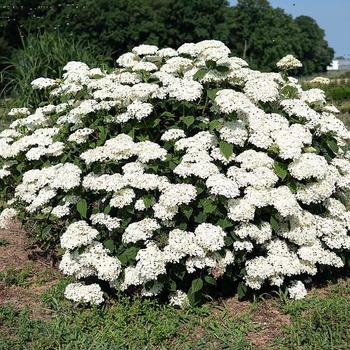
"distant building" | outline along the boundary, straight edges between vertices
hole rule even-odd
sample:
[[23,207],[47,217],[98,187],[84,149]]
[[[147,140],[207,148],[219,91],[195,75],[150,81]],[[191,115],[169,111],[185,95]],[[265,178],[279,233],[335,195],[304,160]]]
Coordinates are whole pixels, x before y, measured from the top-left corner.
[[345,59],[336,59],[332,61],[331,65],[327,67],[327,70],[330,71],[350,71],[350,59],[349,59],[343,58]]

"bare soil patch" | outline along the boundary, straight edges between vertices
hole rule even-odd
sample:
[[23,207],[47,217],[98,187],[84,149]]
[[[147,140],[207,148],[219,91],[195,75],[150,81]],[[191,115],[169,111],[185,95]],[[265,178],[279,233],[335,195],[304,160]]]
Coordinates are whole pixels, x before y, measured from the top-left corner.
[[259,349],[272,349],[271,344],[276,338],[282,334],[284,326],[289,325],[291,321],[290,316],[283,313],[274,305],[273,306],[273,301],[267,300],[259,304],[258,302],[257,309],[252,312],[252,320],[256,325],[257,330],[248,334],[246,339]]
[[29,308],[33,317],[47,317],[49,312],[41,301],[41,296],[43,292],[56,283],[60,275],[58,271],[54,268],[51,260],[45,256],[45,253],[31,244],[25,232],[18,223],[14,223],[8,230],[0,230],[0,270],[0,274],[8,276],[12,283],[6,281],[6,278],[0,279],[0,305],[9,304],[13,305],[16,309]]

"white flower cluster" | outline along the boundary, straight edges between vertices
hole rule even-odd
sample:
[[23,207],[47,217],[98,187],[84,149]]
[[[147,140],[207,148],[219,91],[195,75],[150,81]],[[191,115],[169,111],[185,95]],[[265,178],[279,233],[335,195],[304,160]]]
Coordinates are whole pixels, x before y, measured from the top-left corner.
[[66,298],[75,302],[95,304],[96,305],[103,303],[103,293],[99,285],[95,284],[85,285],[81,283],[70,283],[66,288],[64,294]]
[[94,131],[93,129],[89,128],[81,128],[83,129],[79,129],[74,132],[68,137],[68,141],[78,143],[76,144],[81,144],[87,141],[89,135],[93,133]]
[[17,212],[15,209],[11,208],[7,208],[3,210],[2,210],[0,214],[0,229],[7,229],[9,226],[17,216]]
[[33,169],[24,173],[22,181],[15,189],[15,197],[29,205],[25,208],[28,212],[34,212],[48,204],[52,199],[56,197],[59,191],[67,192],[80,185],[80,179],[81,171],[79,167],[70,163],[61,164],[61,163],[50,167],[39,169]]
[[79,222],[72,223],[63,234],[60,239],[61,241],[61,247],[68,250],[76,248],[81,246],[90,244],[96,237],[99,234],[97,230],[92,228],[84,221],[77,221]]
[[298,300],[303,299],[307,294],[306,288],[305,288],[304,284],[300,281],[293,281],[289,287],[288,290],[289,295],[291,299]]
[[308,83],[318,85],[329,85],[331,82],[332,81],[328,78],[319,76],[320,77],[316,77],[309,81],[308,82]]
[[178,307],[183,309],[189,306],[190,305],[189,302],[187,295],[187,294],[180,290],[177,290],[176,293],[172,294],[169,299],[169,304],[175,307]]
[[287,70],[294,69],[302,67],[302,63],[292,55],[287,55],[277,62],[277,67],[282,70]]
[[120,226],[120,219],[112,217],[110,215],[103,213],[99,213],[95,214],[90,215],[90,219],[93,225],[99,224],[104,226],[110,231],[112,231]]
[[[99,242],[93,242],[89,245],[85,246],[84,240],[79,240],[80,246],[79,245],[80,250],[67,250],[63,256],[60,264],[60,268],[64,274],[74,276],[77,278],[82,278],[92,276],[97,276],[99,279],[113,283],[117,280],[121,270],[121,264],[118,259],[109,255],[110,252]],[[81,248],[84,251],[80,252]]]
[[[317,88],[304,91],[296,79],[286,77],[286,71],[300,67],[301,63],[290,55],[276,63],[283,73],[264,73],[250,69],[244,60],[230,56],[230,50],[220,41],[206,40],[198,43],[186,43],[176,50],[171,48],[160,49],[153,45],[141,45],[117,58],[119,68],[106,72],[79,62],[69,62],[64,68],[63,79],[38,78],[32,84],[33,88],[44,89],[55,103],[40,107],[32,112],[25,108],[12,109],[9,116],[18,118],[5,130],[0,133],[0,186],[7,189],[1,202],[6,208],[0,213],[0,228],[16,214],[14,209],[25,210],[29,220],[44,220],[52,215],[67,227],[60,239],[64,253],[60,266],[64,273],[83,281],[92,278],[108,282],[112,288],[139,292],[146,297],[169,292],[168,287],[175,279],[177,292],[170,295],[171,305],[183,307],[189,302],[180,280],[190,282],[200,274],[218,279],[225,275],[229,276],[233,266],[242,272],[242,279],[250,288],[259,289],[266,283],[277,286],[296,280],[303,274],[314,276],[322,265],[338,268],[343,266],[342,255],[350,251],[350,213],[341,201],[344,192],[350,189],[350,157],[348,151],[350,133],[334,113],[338,112],[334,106],[327,105],[323,91]],[[66,297],[79,302],[100,303],[104,297],[98,284],[85,285],[78,282],[67,287]],[[289,291],[291,298],[299,299],[306,293],[299,282],[292,282]]]

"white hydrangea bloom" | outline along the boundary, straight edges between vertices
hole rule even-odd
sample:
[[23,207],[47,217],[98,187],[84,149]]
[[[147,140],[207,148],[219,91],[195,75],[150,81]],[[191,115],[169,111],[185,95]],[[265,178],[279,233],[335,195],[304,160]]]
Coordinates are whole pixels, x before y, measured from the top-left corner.
[[156,220],[147,218],[140,221],[129,224],[125,230],[122,237],[122,241],[125,243],[134,243],[139,241],[142,240],[144,241],[152,237],[153,232],[159,229],[160,227]]
[[186,136],[185,132],[181,129],[171,129],[169,130],[168,130],[162,135],[161,140],[166,141],[170,141],[175,140],[186,137]]
[[221,249],[224,245],[224,238],[227,234],[218,226],[206,223],[198,225],[194,232],[196,241],[199,246],[208,251],[216,251]]
[[17,216],[17,212],[15,209],[11,208],[5,208],[7,209],[3,209],[0,214],[0,229],[7,229],[8,227],[13,221]]
[[245,124],[240,120],[236,120],[238,121],[233,121],[224,123],[222,127],[220,128],[219,132],[222,139],[230,143],[243,147],[245,142],[246,141],[248,137],[248,133]]
[[138,46],[137,46],[132,49],[132,52],[138,55],[151,55],[157,53],[158,49],[158,47],[154,45],[148,45],[142,44]]
[[93,129],[89,128],[83,128],[77,130],[68,137],[68,141],[78,143],[76,144],[81,144],[87,141],[89,135],[91,135],[94,131]]
[[287,55],[277,62],[276,66],[281,70],[287,70],[294,69],[302,67],[302,63],[292,55]]
[[90,219],[93,225],[99,224],[104,226],[110,231],[111,231],[119,227],[121,219],[116,218],[104,213],[98,213],[96,214],[92,214],[90,217]]
[[308,82],[308,83],[318,85],[329,85],[331,81],[329,78],[318,76],[320,77],[316,77],[309,81]]
[[30,112],[28,108],[24,107],[20,108],[13,108],[9,111],[8,116],[13,117],[22,117],[30,115]]
[[307,296],[307,291],[304,285],[301,281],[293,281],[289,287],[288,290],[289,296],[291,299],[298,300],[305,298],[306,294]]
[[237,183],[229,178],[225,177],[225,175],[221,174],[215,174],[217,175],[213,175],[209,176],[206,182],[206,186],[208,187],[210,193],[214,195],[221,195],[227,198],[233,198],[237,197],[240,193]]
[[31,82],[33,89],[44,89],[55,86],[57,83],[54,79],[46,78],[37,78]]
[[68,226],[67,230],[63,234],[60,239],[61,245],[64,248],[68,250],[74,249],[81,246],[90,244],[96,237],[99,233],[97,230],[91,227],[84,221],[78,221]]
[[67,286],[65,290],[64,295],[67,299],[77,302],[88,303],[96,305],[101,304],[104,300],[102,291],[99,285],[95,284],[85,285],[81,283],[72,283]]
[[190,304],[187,295],[183,291],[179,290],[178,290],[172,295],[170,295],[169,302],[170,305],[181,308],[185,308],[189,306]]
[[322,156],[317,155],[313,153],[303,153],[300,157],[292,162],[288,167],[290,174],[297,179],[300,180],[312,178],[321,179],[325,177],[327,172],[328,164],[325,158]]

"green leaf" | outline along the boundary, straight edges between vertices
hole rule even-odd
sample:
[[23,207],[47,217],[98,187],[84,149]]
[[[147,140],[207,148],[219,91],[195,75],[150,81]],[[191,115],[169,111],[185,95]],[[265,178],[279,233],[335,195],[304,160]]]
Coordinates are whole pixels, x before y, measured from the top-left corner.
[[307,146],[309,147],[304,147],[303,150],[305,153],[314,153],[318,154],[319,153],[319,149],[317,147]]
[[231,69],[227,66],[223,65],[219,66],[215,66],[217,67],[215,69],[220,72],[225,73],[223,72],[227,72]]
[[245,297],[247,290],[247,286],[243,283],[241,281],[238,285],[237,290],[238,298],[241,299]]
[[279,228],[279,223],[275,216],[273,215],[271,215],[270,219],[270,223],[271,227],[274,232],[278,232]]
[[200,202],[203,208],[204,213],[207,214],[212,213],[216,210],[217,206],[216,205],[212,200],[208,199],[204,199]]
[[160,121],[160,118],[157,118],[153,121],[152,126],[153,127],[157,127],[160,123],[161,119]]
[[155,201],[154,197],[151,195],[146,195],[142,197],[144,204],[146,208],[147,209],[152,206]]
[[99,135],[98,140],[96,144],[98,146],[102,145],[105,141],[107,136],[106,130],[103,126],[99,126],[97,127],[99,130]]
[[336,140],[332,138],[333,139],[328,139],[326,142],[327,145],[330,150],[335,154],[337,154],[337,153],[339,149],[337,143],[337,141]]
[[87,203],[85,199],[81,199],[77,202],[76,206],[79,213],[82,218],[87,218]]
[[212,60],[209,60],[205,62],[205,63],[209,70],[210,69],[215,69],[216,67],[216,62]]
[[174,117],[175,115],[173,113],[166,111],[162,113],[161,116],[162,117]]
[[201,278],[197,278],[192,281],[191,288],[191,293],[193,294],[199,291],[203,288],[203,280]]
[[187,219],[188,220],[189,220],[193,212],[193,209],[191,207],[187,206],[186,207],[182,207],[182,209],[181,209],[183,213]]
[[203,78],[206,74],[208,71],[208,69],[204,68],[199,69],[194,75],[193,78],[195,80],[199,80]]
[[274,170],[277,176],[282,180],[284,180],[288,174],[287,165],[279,161],[275,160],[274,165]]
[[210,131],[217,130],[219,130],[222,126],[222,121],[217,119],[210,121],[209,126]]
[[109,205],[108,205],[104,208],[104,212],[103,210],[104,214],[109,214],[111,210],[111,206]]
[[231,237],[227,236],[225,236],[224,239],[225,246],[231,246],[233,243],[233,241]]
[[220,141],[219,147],[222,154],[228,160],[233,153],[233,145],[224,141]]
[[200,212],[195,218],[195,222],[200,224],[201,223],[205,222],[207,218],[207,216],[204,212]]
[[182,281],[184,278],[186,274],[186,269],[182,269],[180,266],[179,268],[175,269],[177,268],[174,269],[174,273],[176,277]]
[[133,139],[135,136],[135,129],[134,128],[132,129],[128,132],[128,136],[132,137]]
[[182,116],[180,120],[188,127],[192,125],[194,123],[195,119],[193,116],[184,116],[183,118]]
[[205,190],[205,188],[197,184],[196,186],[196,190],[198,195],[204,192]]
[[216,280],[211,276],[208,275],[204,277],[205,282],[207,283],[215,286],[216,284]]
[[139,248],[138,248],[134,246],[127,248],[123,253],[118,256],[118,258],[123,265],[125,265],[134,261],[139,250]]
[[200,293],[191,293],[191,290],[189,290],[189,292],[187,294],[188,299],[191,306],[196,306],[200,303],[201,299],[201,297]]
[[288,186],[290,190],[292,193],[296,193],[298,188],[298,186],[297,182],[293,181],[290,181],[288,184]]
[[22,173],[23,168],[24,170],[25,164],[24,163],[20,163],[16,166],[16,170],[20,173]]
[[177,166],[178,164],[172,161],[170,161],[168,165],[170,170],[174,170]]
[[114,251],[115,247],[114,241],[111,239],[104,241],[104,243],[103,243],[105,248],[106,248],[112,252]]
[[233,224],[229,219],[225,218],[223,219],[219,219],[217,223],[221,228],[225,230],[227,228],[229,228],[233,226]]
[[187,223],[183,223],[185,222],[181,223],[176,227],[179,229],[184,231],[187,230]]
[[176,283],[175,281],[171,279],[169,282],[169,287],[168,287],[170,292],[176,292],[177,288]]
[[215,100],[215,99],[217,92],[221,90],[222,89],[210,89],[208,90],[207,91],[207,95],[210,100]]

